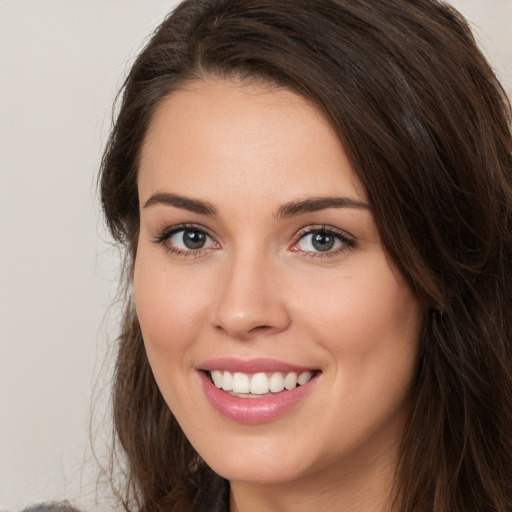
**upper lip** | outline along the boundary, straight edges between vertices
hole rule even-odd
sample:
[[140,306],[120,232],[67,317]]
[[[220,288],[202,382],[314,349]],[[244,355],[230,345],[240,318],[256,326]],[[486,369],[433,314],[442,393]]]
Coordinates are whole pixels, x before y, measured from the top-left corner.
[[282,372],[284,373],[295,372],[299,373],[307,371],[313,371],[317,368],[293,364],[287,362],[266,358],[257,358],[248,360],[228,357],[208,360],[201,363],[196,368],[203,371],[211,371],[215,370],[245,373],[250,374],[261,372]]

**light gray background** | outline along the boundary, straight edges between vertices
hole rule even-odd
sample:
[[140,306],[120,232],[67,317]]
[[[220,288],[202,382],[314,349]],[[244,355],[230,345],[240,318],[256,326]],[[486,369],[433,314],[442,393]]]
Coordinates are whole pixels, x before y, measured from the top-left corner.
[[[105,314],[115,295],[117,256],[107,243],[97,206],[95,179],[101,153],[109,128],[112,101],[127,68],[151,30],[177,2],[173,0],[0,0],[0,510],[16,510],[40,500],[69,498],[88,511],[107,509],[106,501],[95,504],[95,465],[88,447],[91,402],[95,403],[94,433],[101,456],[108,433],[108,397],[109,363],[105,359],[116,327],[116,308]],[[512,0],[452,0],[475,25],[476,34],[506,86],[512,92]],[[101,486],[98,494],[109,496]]]

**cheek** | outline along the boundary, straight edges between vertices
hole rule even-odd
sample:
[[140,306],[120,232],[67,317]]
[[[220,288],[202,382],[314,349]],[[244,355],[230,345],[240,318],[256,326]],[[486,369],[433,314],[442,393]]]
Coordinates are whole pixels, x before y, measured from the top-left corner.
[[191,374],[193,366],[190,349],[201,334],[202,325],[198,320],[205,310],[204,298],[206,294],[204,287],[206,283],[195,278],[193,283],[186,268],[174,268],[170,266],[165,254],[157,254],[153,251],[140,248],[138,252],[134,270],[134,297],[137,316],[139,320],[148,359],[156,381],[169,407],[176,414],[187,410],[193,401],[189,395],[180,393],[183,388],[183,377]]
[[324,416],[324,428],[328,429],[333,425],[345,425],[345,439],[353,439],[355,443],[386,432],[391,434],[400,428],[407,409],[410,390],[417,364],[418,351],[422,327],[422,314],[420,305],[404,279],[386,265],[375,264],[372,270],[360,274],[353,272],[336,286],[325,286],[323,300],[309,301],[309,311],[305,309],[304,314],[314,315],[315,320],[309,320],[310,336],[317,340],[327,351],[331,360],[325,377],[336,392],[338,407],[332,406]]
[[309,287],[316,292],[309,294],[300,316],[303,320],[303,330],[309,329],[309,334],[326,348],[335,362],[333,366],[339,373],[336,378],[373,387],[373,394],[379,389],[377,384],[385,380],[391,381],[395,379],[407,381],[413,375],[422,329],[422,311],[418,301],[406,281],[387,261],[384,255],[378,258],[372,258],[371,264],[361,266],[361,272],[354,268],[348,269],[346,274],[335,279],[326,279],[321,286]]
[[134,294],[136,310],[148,353],[165,351],[178,352],[186,347],[190,340],[197,336],[199,325],[198,318],[205,312],[206,303],[204,299],[207,295],[204,290],[208,283],[198,277],[191,277],[188,269],[172,269],[171,265],[166,264],[165,255],[156,255],[142,249],[138,253],[134,271]]
[[317,318],[317,325],[326,329],[331,328],[333,332],[351,334],[347,337],[359,346],[366,341],[372,341],[368,337],[371,332],[380,334],[379,339],[387,332],[391,332],[401,337],[417,332],[420,315],[420,308],[417,300],[405,282],[401,282],[388,271],[388,275],[381,274],[375,279],[371,276],[351,276],[344,280],[338,280],[333,287],[331,282],[321,289],[321,293],[309,295],[309,300],[305,301],[304,313],[312,318]]

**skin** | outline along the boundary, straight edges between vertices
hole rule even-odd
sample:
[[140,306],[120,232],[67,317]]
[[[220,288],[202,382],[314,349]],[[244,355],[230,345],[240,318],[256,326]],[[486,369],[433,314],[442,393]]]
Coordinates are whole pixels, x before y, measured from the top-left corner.
[[[367,205],[365,193],[329,123],[314,105],[290,91],[263,86],[209,80],[192,84],[166,98],[155,114],[143,146],[138,179],[141,221],[134,277],[135,302],[149,360],[163,396],[196,450],[215,471],[231,481],[231,511],[391,511],[388,501],[417,358],[422,319],[419,301],[384,249],[369,205],[357,207],[332,207],[285,216],[278,214],[284,204],[320,197],[343,197]],[[212,407],[201,387],[197,369],[203,361],[222,357],[249,359],[264,357],[313,368],[320,372],[307,396],[289,412],[271,421],[248,426],[223,416]],[[209,234],[203,249],[191,250],[182,245],[182,232],[161,241],[163,230],[186,223]],[[157,201],[145,206],[156,193],[168,193],[206,202],[217,211],[213,216]],[[350,238],[351,242],[337,240],[332,250],[320,252],[303,230],[325,227]]]

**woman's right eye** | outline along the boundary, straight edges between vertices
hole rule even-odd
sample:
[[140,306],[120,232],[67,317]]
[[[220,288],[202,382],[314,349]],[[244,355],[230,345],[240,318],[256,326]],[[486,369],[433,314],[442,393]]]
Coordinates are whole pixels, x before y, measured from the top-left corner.
[[176,227],[164,231],[162,234],[155,239],[155,243],[163,245],[169,252],[183,255],[201,255],[203,251],[219,248],[219,244],[212,239],[204,230],[194,227]]

